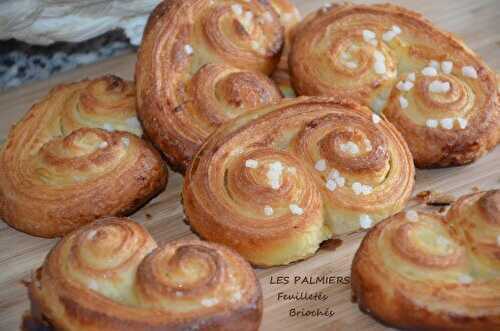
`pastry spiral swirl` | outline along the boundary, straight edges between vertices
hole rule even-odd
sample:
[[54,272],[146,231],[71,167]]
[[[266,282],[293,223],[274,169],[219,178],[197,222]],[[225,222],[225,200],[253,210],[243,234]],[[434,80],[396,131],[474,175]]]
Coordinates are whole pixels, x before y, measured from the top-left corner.
[[193,240],[180,240],[157,247],[155,241],[143,227],[127,219],[109,218],[97,221],[67,235],[53,248],[42,267],[35,273],[29,287],[30,299],[32,303],[32,318],[40,323],[47,322],[56,330],[138,330],[257,330],[262,316],[262,293],[254,272],[247,262],[232,251],[220,245]]
[[500,325],[500,190],[487,192],[480,192],[463,197],[454,204],[446,217],[412,211],[398,214],[382,222],[368,233],[355,256],[352,268],[352,283],[353,295],[358,301],[361,309],[393,327],[411,330],[423,329],[428,330],[497,330]]
[[374,223],[401,210],[412,192],[414,181],[414,168],[410,153],[402,137],[390,123],[378,117],[373,117],[368,109],[352,102],[338,99],[304,97],[285,101],[241,116],[217,130],[202,147],[186,173],[183,192],[183,203],[187,219],[196,232],[206,239],[222,243],[234,248],[254,265],[269,266],[289,263],[313,255],[322,240],[370,227]]
[[27,115],[10,131],[8,138],[0,153],[0,217],[16,229],[36,236],[49,237],[59,236],[77,227],[103,216],[124,215],[132,212],[166,186],[167,173],[160,156],[150,145],[138,137],[142,133],[135,111],[135,92],[132,84],[111,75],[94,80],[87,80],[77,83],[61,85],[52,90],[46,98],[34,105]]
[[279,88],[264,74],[270,74],[277,65],[283,44],[283,28],[275,11],[266,3],[256,0],[246,1],[172,0],[161,3],[151,14],[139,52],[136,73],[138,97],[138,113],[147,135],[164,154],[173,169],[183,173],[193,155],[211,132],[222,123],[256,107],[276,102],[282,97]]
[[377,113],[382,112],[405,137],[418,167],[427,168],[466,164],[475,160],[494,147],[500,139],[500,110],[498,100],[496,76],[479,57],[456,38],[440,30],[416,13],[394,5],[335,5],[319,11],[306,18],[297,31],[290,57],[290,64],[293,86],[300,95],[325,95],[349,97],[369,106]]
[[296,94],[292,87],[289,72],[288,59],[293,39],[294,31],[295,28],[301,20],[301,16],[300,13],[293,3],[288,0],[269,0],[270,4],[278,14],[281,22],[285,30],[285,41],[281,57],[276,70],[272,73],[271,77],[276,83],[285,97],[295,97]]

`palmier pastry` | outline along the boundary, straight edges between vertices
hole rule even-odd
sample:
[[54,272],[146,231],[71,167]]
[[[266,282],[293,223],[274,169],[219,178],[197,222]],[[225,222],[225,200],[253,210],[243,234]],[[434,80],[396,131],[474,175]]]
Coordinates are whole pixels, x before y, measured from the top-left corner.
[[142,131],[136,116],[135,105],[135,90],[133,84],[112,75],[93,80],[86,80],[76,83],[61,85],[55,88],[41,101],[33,106],[23,119],[12,128],[6,142],[0,151],[0,217],[16,229],[36,236],[49,237],[59,236],[103,216],[125,215],[130,214],[165,187],[167,180],[167,172],[160,155],[152,146],[138,137]]
[[297,26],[301,19],[300,13],[293,3],[288,0],[269,0],[270,3],[273,8],[279,15],[281,23],[284,27],[285,31],[285,41],[283,51],[278,65],[275,71],[272,73],[271,77],[276,83],[285,97],[295,97],[296,95],[291,85],[288,66],[288,59],[293,38],[294,28]]
[[192,157],[210,133],[222,123],[256,107],[279,101],[281,94],[278,88],[265,74],[271,74],[277,65],[283,44],[284,33],[277,14],[267,3],[257,0],[246,1],[170,0],[162,3],[154,10],[147,25],[139,52],[136,70],[139,116],[147,135],[164,154],[172,168],[183,173]]
[[352,267],[352,283],[353,295],[358,302],[361,309],[388,325],[407,330],[483,330],[487,331],[500,329],[500,190],[486,192],[480,192],[463,197],[456,202],[446,216],[411,211],[398,214],[382,222],[370,231],[364,239],[354,259]]
[[323,240],[368,228],[380,220],[401,210],[411,194],[414,183],[414,167],[408,147],[399,133],[390,123],[371,113],[369,109],[353,102],[332,98],[308,98],[304,97],[285,101],[241,116],[216,131],[202,147],[186,173],[183,192],[183,203],[188,222],[203,238],[233,247],[253,264],[263,266],[286,264],[312,255]]
[[107,218],[90,224],[67,235],[52,249],[41,268],[34,273],[28,288],[31,302],[31,318],[25,318],[26,322],[51,326],[54,330],[103,331],[146,331],[159,330],[172,331],[197,330],[204,331],[213,330],[230,331],[234,330],[251,331],[258,330],[262,315],[262,294],[255,273],[245,260],[228,248],[215,244],[194,240],[179,240],[158,247],[153,239],[142,226],[127,219]]
[[355,98],[378,113],[382,112],[404,136],[414,157],[416,165],[423,168],[461,165],[474,161],[496,145],[500,135],[500,113],[496,77],[479,56],[450,34],[441,31],[417,13],[392,5],[334,5],[309,16],[297,30],[290,58],[290,64],[293,86],[300,95],[329,95]]

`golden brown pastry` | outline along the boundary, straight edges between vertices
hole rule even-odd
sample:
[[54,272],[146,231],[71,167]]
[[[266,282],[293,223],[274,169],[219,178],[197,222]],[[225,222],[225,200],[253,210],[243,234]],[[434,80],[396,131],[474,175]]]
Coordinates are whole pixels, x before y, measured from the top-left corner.
[[34,273],[29,288],[32,319],[40,325],[47,324],[56,330],[74,331],[127,331],[132,330],[139,331],[222,330],[231,331],[236,330],[249,331],[258,330],[262,315],[262,296],[260,286],[252,269],[242,258],[226,247],[197,240],[179,240],[159,246],[142,226],[127,219],[107,218],[88,225],[67,235],[52,249],[41,268]]
[[0,151],[0,218],[16,229],[36,236],[49,237],[59,236],[103,216],[125,215],[134,211],[166,186],[167,171],[158,152],[149,144],[138,137],[142,131],[136,116],[135,105],[135,90],[133,84],[114,76],[106,76],[97,79],[62,85],[55,88],[41,101],[33,106],[23,119],[12,128],[5,144]]
[[412,192],[414,181],[414,168],[410,152],[402,137],[390,123],[377,116],[373,116],[369,109],[347,100],[328,98],[303,98],[286,100],[241,116],[217,130],[202,147],[186,173],[183,192],[183,203],[188,222],[203,238],[233,247],[253,264],[263,266],[286,264],[313,255],[321,242],[333,236],[339,236],[370,227],[380,220],[401,210]]
[[279,60],[283,43],[283,28],[276,13],[267,3],[257,0],[246,1],[170,0],[162,3],[154,10],[147,25],[139,52],[136,70],[139,116],[147,135],[164,154],[173,170],[183,173],[192,157],[211,132],[222,123],[258,106],[276,102],[281,98],[280,89],[265,75],[273,72]]
[[285,32],[285,39],[284,46],[280,60],[276,70],[272,73],[271,77],[276,83],[285,97],[295,97],[296,94],[291,85],[288,64],[288,59],[293,38],[295,28],[301,20],[301,17],[300,13],[293,3],[288,0],[270,0],[269,2],[273,8],[278,14],[282,25],[284,26]]
[[457,201],[445,217],[438,215],[410,211],[398,214],[382,222],[368,233],[355,256],[352,268],[352,283],[353,295],[357,300],[361,309],[388,325],[407,330],[448,330],[487,331],[500,329],[500,190],[485,192],[481,192],[465,196]]
[[423,168],[466,164],[477,159],[495,146],[500,138],[500,113],[496,77],[480,57],[452,35],[439,30],[417,13],[392,5],[345,5],[326,7],[308,17],[297,31],[290,57],[290,65],[293,85],[300,95],[324,95],[349,97],[368,105],[377,113],[382,112],[398,129],[406,139],[414,157],[416,165]]

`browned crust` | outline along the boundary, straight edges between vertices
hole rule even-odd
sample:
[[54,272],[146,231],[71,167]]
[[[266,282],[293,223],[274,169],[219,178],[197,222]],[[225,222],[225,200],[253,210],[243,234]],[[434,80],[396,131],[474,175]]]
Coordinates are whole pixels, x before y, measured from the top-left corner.
[[[347,99],[336,98],[302,97],[264,108],[225,124],[214,132],[196,155],[185,176],[182,200],[186,217],[193,230],[208,240],[219,242],[234,248],[254,265],[263,266],[287,264],[314,254],[314,242],[326,240],[328,230],[321,232],[321,228],[327,224],[326,204],[353,213],[393,214],[401,209],[410,196],[414,182],[414,169],[410,152],[401,136],[390,123],[385,122],[375,125],[368,109]],[[324,189],[326,180],[319,178],[314,168],[315,159],[310,161],[306,146],[317,146],[315,131],[321,138],[322,143],[334,142],[340,135],[335,136],[350,119],[373,142],[373,150],[355,159],[346,157],[330,167],[358,176],[384,177],[384,184],[379,187],[378,194],[368,198],[368,203],[358,196],[352,197],[351,183],[341,192],[330,192]],[[285,170],[282,185],[277,189],[271,189],[266,181],[266,166],[262,165],[252,171],[245,166],[246,159],[260,159],[263,165],[267,159],[278,160],[286,167],[294,167],[298,177],[288,177]],[[286,212],[265,218],[263,211],[264,206],[274,204],[282,210],[294,202],[301,206],[305,212],[298,217]],[[325,159],[337,152],[338,146],[326,146],[320,153]],[[397,167],[387,170],[389,148],[391,161],[398,160]],[[332,228],[333,235],[344,235],[339,230]],[[300,196],[300,201],[291,201],[291,196]],[[264,252],[268,252],[274,258],[263,258]],[[286,249],[289,260],[280,255]],[[276,146],[285,136],[287,143]],[[391,171],[389,175],[385,176],[385,171]],[[294,251],[295,246],[302,247]],[[239,207],[230,208],[233,204]]]
[[[28,291],[31,304],[31,312],[26,317],[23,323],[24,331],[30,331],[42,326],[48,330],[66,330],[65,325],[70,325],[81,330],[116,330],[160,331],[165,330],[182,331],[195,329],[205,331],[231,331],[237,329],[248,331],[258,330],[262,317],[263,304],[261,287],[252,268],[239,256],[228,248],[215,244],[193,240],[179,240],[162,246],[151,252],[141,264],[146,263],[146,259],[169,247],[186,247],[194,245],[219,252],[227,261],[231,260],[231,268],[237,268],[231,272],[238,272],[245,281],[245,297],[238,303],[226,303],[221,307],[207,311],[173,314],[160,308],[154,309],[137,308],[121,305],[111,299],[92,293],[92,297],[87,291],[82,289],[78,291],[78,287],[67,287],[59,276],[51,280],[53,270],[47,270],[55,266],[50,266],[48,261],[33,274],[32,280],[28,285]],[[79,232],[87,235],[89,230],[98,230],[101,225],[105,226],[107,222],[131,222],[124,219],[107,219],[88,226]],[[62,244],[58,243],[49,255],[48,259],[55,257]],[[64,309],[64,320],[60,320],[61,314],[57,318],[53,309]],[[216,286],[224,286],[223,283]]]
[[[110,183],[112,190],[100,191],[95,192],[92,199],[73,201],[59,201],[53,205],[49,204],[45,201],[33,201],[28,205],[13,200],[5,199],[5,206],[0,212],[0,216],[11,226],[17,230],[36,236],[50,238],[59,237],[83,225],[105,216],[126,216],[132,214],[143,206],[150,200],[164,190],[167,183],[167,171],[161,162],[161,157],[157,151],[144,141],[140,141],[144,149],[143,154],[137,161],[140,171],[126,175],[130,178],[121,182]],[[120,196],[118,200],[110,201],[111,193],[115,197]],[[142,170],[150,168],[147,173]]]
[[[79,323],[92,325],[95,321],[99,326],[99,330],[127,331],[131,330],[146,331],[184,331],[193,329],[194,326],[199,326],[195,329],[202,331],[233,331],[236,329],[244,331],[258,331],[262,318],[263,304],[262,295],[256,292],[253,298],[247,305],[236,310],[228,310],[212,316],[177,322],[168,322],[156,324],[145,321],[141,322],[111,317],[106,312],[90,311],[81,308],[77,300],[70,298],[64,298],[62,301],[68,315],[72,315],[76,317]],[[39,331],[61,331],[65,330],[55,321],[50,322],[47,317],[43,315],[44,310],[49,308],[38,298],[31,282],[29,288],[29,292],[32,308],[31,318],[28,317],[23,324],[25,331],[32,331],[31,329]],[[38,308],[43,313],[36,318],[34,313]]]
[[[478,331],[495,330],[500,327],[500,315],[493,313],[493,309],[481,316],[472,316],[465,312],[459,315],[454,313],[443,311],[435,311],[418,304],[413,297],[408,297],[408,287],[417,286],[412,284],[410,280],[406,280],[402,285],[396,276],[384,267],[384,261],[381,261],[377,251],[378,241],[382,231],[393,223],[402,222],[403,215],[396,215],[380,223],[365,236],[353,260],[351,271],[351,281],[353,301],[357,302],[363,312],[370,315],[382,324],[404,330],[437,331],[456,330]],[[434,287],[430,284],[421,290],[438,294],[445,285]],[[439,216],[428,215],[444,221]],[[460,204],[463,198],[455,204]],[[465,302],[462,309],[466,309]],[[456,215],[450,212],[451,216]]]
[[271,77],[281,89],[285,97],[290,97],[294,96],[295,92],[292,87],[289,70],[288,60],[291,47],[293,40],[295,30],[301,19],[300,13],[294,4],[288,0],[270,0],[271,5],[280,17],[281,22],[285,28],[285,41],[283,51],[278,66],[272,74]]
[[[64,136],[47,123],[49,115],[55,121],[60,121],[63,116],[67,120],[69,115],[61,115],[63,110],[67,112],[71,100],[88,86],[99,83],[105,84],[110,91],[121,86],[124,90],[123,99],[116,98],[100,104],[90,97],[79,101],[86,102],[90,112],[105,108],[103,111],[116,111],[118,116],[123,116],[122,110],[135,117],[134,92],[128,83],[117,77],[106,76],[95,80],[86,80],[72,84],[60,85],[53,89],[46,98],[34,105],[21,121],[14,126],[0,155],[0,216],[12,227],[29,234],[44,237],[53,237],[60,236],[78,227],[104,216],[123,216],[131,214],[164,189],[168,180],[168,173],[159,153],[147,142],[130,133],[122,131],[108,132],[99,128],[82,127]],[[74,176],[88,174],[93,180],[60,184],[56,182],[43,182],[36,169],[52,168],[54,173],[69,178],[73,170]],[[79,156],[78,141],[86,137],[99,137],[107,146],[84,156]],[[106,175],[96,173],[94,168],[103,167],[113,162],[117,163],[111,170],[106,167]],[[125,161],[118,163],[114,159],[126,152]],[[36,139],[40,139],[44,144],[41,149]],[[26,137],[26,131],[31,133],[34,137]],[[117,102],[109,106],[107,102]],[[133,164],[122,164],[127,161]],[[123,141],[128,142],[126,148]]]
[[[350,91],[331,89],[327,91],[325,86],[313,83],[312,78],[302,71],[302,63],[307,60],[301,54],[304,49],[303,43],[307,43],[315,29],[319,29],[317,22],[323,22],[320,26],[352,14],[373,14],[385,17],[390,16],[410,22],[421,31],[425,31],[431,36],[436,44],[448,45],[448,53],[457,53],[459,63],[463,63],[464,59],[478,68],[479,81],[486,100],[483,104],[475,105],[475,109],[471,110],[476,112],[465,130],[458,129],[446,130],[441,128],[431,129],[408,120],[404,112],[400,110],[397,93],[393,92],[389,98],[388,105],[384,110],[384,114],[398,129],[405,137],[414,157],[416,166],[420,168],[434,168],[463,165],[473,162],[495,147],[500,139],[500,108],[496,89],[497,83],[494,73],[488,67],[481,58],[470,49],[460,40],[451,34],[437,28],[420,14],[398,6],[388,4],[378,5],[335,5],[326,10],[320,10],[308,16],[297,30],[295,39],[295,43],[290,56],[290,64],[294,88],[302,95],[313,95],[322,94],[346,96],[346,93],[356,99],[365,100],[369,94],[366,90],[358,91]],[[437,54],[436,59],[440,61],[447,60],[447,54],[432,49]]]
[[[204,0],[172,0],[160,3],[150,16],[144,34],[144,39],[139,50],[135,73],[137,85],[139,117],[147,135],[158,149],[162,151],[170,167],[177,172],[184,173],[192,157],[206,138],[213,130],[197,117],[191,117],[190,113],[202,111],[195,108],[186,110],[186,105],[189,101],[188,91],[180,92],[181,87],[176,84],[189,85],[192,78],[192,73],[187,73],[184,67],[188,63],[182,48],[183,44],[190,44],[193,48],[196,56],[197,47],[207,47],[203,44],[197,45],[190,35],[193,24],[199,24],[197,14],[209,2]],[[239,69],[271,73],[278,63],[283,43],[283,28],[277,25],[275,30],[280,33],[273,37],[275,42],[270,49],[270,53],[264,57],[252,56],[242,52],[238,56],[217,48],[216,44],[221,36],[210,30],[206,43],[210,48],[209,52],[221,62]],[[262,104],[272,103],[280,98],[280,92],[275,92],[276,86],[267,89],[273,93],[273,98],[263,98]],[[266,1],[247,5],[258,5],[261,9],[270,7]],[[244,40],[249,37],[241,26],[239,36]],[[268,77],[259,73],[259,79],[254,82],[258,85]],[[169,44],[165,36],[175,39],[175,43]],[[210,85],[205,89],[212,89]],[[219,108],[226,107],[219,104]]]

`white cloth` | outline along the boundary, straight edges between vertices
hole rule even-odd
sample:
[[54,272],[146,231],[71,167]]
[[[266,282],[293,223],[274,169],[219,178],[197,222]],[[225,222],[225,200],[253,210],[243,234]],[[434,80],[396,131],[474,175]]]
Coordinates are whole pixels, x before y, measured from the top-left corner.
[[72,42],[79,42],[102,34],[110,30],[122,28],[133,44],[138,45],[141,40],[144,27],[150,13],[161,0],[14,0],[0,0],[0,39],[6,39],[13,38],[33,44],[47,45],[57,41]]

